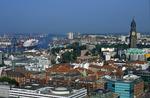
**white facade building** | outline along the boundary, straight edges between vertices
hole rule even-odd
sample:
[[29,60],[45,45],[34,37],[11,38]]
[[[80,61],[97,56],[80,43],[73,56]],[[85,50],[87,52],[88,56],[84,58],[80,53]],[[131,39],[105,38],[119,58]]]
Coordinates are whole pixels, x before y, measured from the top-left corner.
[[30,63],[28,66],[25,66],[26,70],[33,71],[40,71],[38,72],[43,71],[47,70],[45,69],[48,68],[50,64],[50,60],[48,58],[41,56],[37,57],[33,57],[32,59],[37,62]]
[[105,56],[105,61],[111,60],[111,56],[110,53],[106,53]]
[[3,98],[8,98],[9,97],[9,93],[10,87],[9,85],[1,85],[0,83],[0,97]]
[[137,39],[140,39],[141,38],[141,34],[139,33],[137,33]]
[[71,90],[73,91],[68,93],[67,91],[68,94],[67,95],[65,90],[64,92],[62,89],[54,91],[55,90],[51,91],[53,88],[54,87],[44,87],[46,88],[42,88],[35,90],[20,89],[16,88],[11,88],[11,90],[9,90],[9,97],[13,97],[26,98],[85,98],[87,95],[87,90],[84,88],[79,89],[75,90]]
[[124,42],[126,42],[126,36],[121,35],[123,36],[121,36],[121,41]]

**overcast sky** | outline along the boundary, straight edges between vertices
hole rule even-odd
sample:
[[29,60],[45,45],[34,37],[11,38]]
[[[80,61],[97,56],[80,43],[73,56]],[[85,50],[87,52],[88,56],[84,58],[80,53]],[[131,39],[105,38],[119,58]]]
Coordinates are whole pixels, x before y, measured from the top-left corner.
[[130,27],[130,22],[135,15],[135,19],[137,24],[137,31],[140,32],[150,32],[150,0],[0,0],[0,32],[13,32],[30,33],[35,32],[56,33],[77,32],[82,32],[94,33],[117,32],[127,32],[128,34]]

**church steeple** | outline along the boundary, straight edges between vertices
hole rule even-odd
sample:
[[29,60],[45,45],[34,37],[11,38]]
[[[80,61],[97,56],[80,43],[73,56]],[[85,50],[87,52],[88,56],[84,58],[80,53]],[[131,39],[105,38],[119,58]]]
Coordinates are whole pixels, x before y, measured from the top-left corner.
[[131,23],[130,36],[130,48],[136,48],[137,40],[137,36],[136,27],[136,23],[134,18],[133,18]]
[[136,32],[136,23],[134,18],[133,17],[131,24],[131,31],[129,32],[134,32],[132,31]]

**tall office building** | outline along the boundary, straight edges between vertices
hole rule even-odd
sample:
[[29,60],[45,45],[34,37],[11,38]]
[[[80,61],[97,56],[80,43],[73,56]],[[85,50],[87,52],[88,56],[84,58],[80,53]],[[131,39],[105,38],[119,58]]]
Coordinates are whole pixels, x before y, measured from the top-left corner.
[[131,23],[130,37],[130,48],[136,48],[137,40],[137,36],[136,27],[136,23],[134,19],[133,19]]
[[68,35],[68,39],[73,39],[74,38],[73,34],[74,36],[73,32],[69,32]]

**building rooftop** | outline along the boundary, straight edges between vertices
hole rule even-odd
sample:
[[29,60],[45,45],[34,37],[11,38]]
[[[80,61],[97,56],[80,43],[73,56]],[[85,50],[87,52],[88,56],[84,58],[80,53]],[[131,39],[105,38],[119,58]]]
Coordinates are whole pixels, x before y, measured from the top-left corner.
[[27,85],[17,88],[18,87],[11,88],[11,90],[23,92],[25,92],[32,93],[37,94],[35,93],[40,94],[52,95],[53,97],[56,96],[61,96],[59,97],[66,96],[64,97],[71,96],[73,94],[74,94],[83,90],[87,90],[85,88],[73,89],[70,87],[58,87],[48,86],[44,86],[37,84],[29,84],[31,85]]
[[17,71],[10,70],[7,70],[6,72],[7,76],[16,77],[24,77],[26,76],[22,73]]
[[131,49],[127,49],[126,53],[129,54],[145,54],[146,53],[143,49],[133,48],[129,48]]
[[141,77],[136,75],[131,74],[127,74],[129,75],[126,75],[122,78],[108,77],[110,78],[105,77],[106,80],[114,81],[115,83],[115,81],[120,82],[130,83],[133,82],[142,81]]

